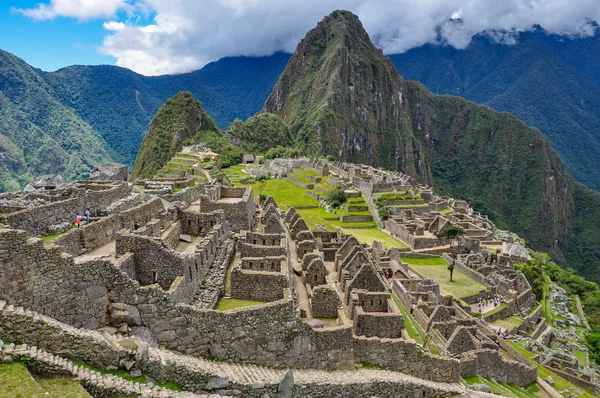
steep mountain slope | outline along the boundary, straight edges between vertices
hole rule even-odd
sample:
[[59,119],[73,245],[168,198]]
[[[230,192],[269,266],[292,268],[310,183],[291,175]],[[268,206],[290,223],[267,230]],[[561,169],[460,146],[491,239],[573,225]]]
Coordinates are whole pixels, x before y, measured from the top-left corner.
[[450,47],[426,45],[391,57],[398,69],[406,78],[420,81],[435,93],[459,95],[475,102],[488,105],[494,109],[511,112],[529,124],[540,129],[559,153],[576,179],[593,188],[600,189],[600,86],[592,79],[597,78],[584,62],[577,62],[563,57],[573,57],[572,49],[587,46],[589,55],[600,50],[600,46],[593,45],[600,40],[596,38],[559,40],[552,36],[536,30],[519,35],[517,44],[512,46],[501,44],[484,35],[478,35],[465,50],[457,50]]
[[403,170],[412,175],[419,176],[424,182],[429,182],[431,177],[428,167],[422,162],[423,156],[421,144],[413,137],[402,90],[405,83],[396,71],[390,60],[384,57],[381,51],[373,46],[357,17],[348,12],[334,12],[310,31],[300,43],[264,106],[264,111],[278,114],[288,121],[299,145],[307,154],[330,154],[341,160],[352,161]]
[[64,104],[75,109],[79,115],[100,133],[117,156],[117,161],[132,164],[143,137],[153,116],[165,101],[180,91],[190,91],[195,98],[199,98],[208,112],[212,115],[219,126],[224,129],[236,118],[246,119],[259,110],[270,92],[277,78],[285,66],[289,55],[278,53],[268,57],[237,57],[225,58],[207,65],[201,70],[184,74],[168,76],[146,77],[126,69],[112,66],[73,66],[51,73],[43,73],[43,77],[55,91],[59,100]]
[[15,189],[21,186],[33,175],[52,173],[61,173],[66,179],[86,178],[94,165],[109,161],[111,156],[103,139],[70,108],[63,105],[55,99],[53,89],[39,76],[38,72],[18,58],[0,50],[0,177],[0,191]]
[[472,200],[481,209],[490,214],[499,227],[510,228],[527,238],[533,247],[551,251],[564,261],[558,244],[565,244],[574,210],[574,183],[557,154],[539,132],[507,113],[500,113],[457,97],[434,95],[419,83],[404,80],[380,51],[374,48],[356,16],[346,11],[336,11],[322,21],[302,40],[265,104],[264,110],[280,114],[290,125],[299,145],[312,154],[333,154],[341,160],[362,162],[404,171],[426,183],[432,183],[439,193]]
[[202,108],[202,104],[192,96],[191,92],[180,92],[166,102],[154,116],[148,132],[144,138],[137,156],[131,175],[131,179],[151,177],[174,156],[176,152],[180,151],[185,142],[194,137],[200,132],[213,133],[220,136],[220,131],[213,120],[206,113]]
[[291,147],[294,145],[294,140],[289,128],[283,119],[278,115],[270,113],[260,113],[249,118],[244,122],[238,119],[231,124],[225,134],[231,141],[240,146],[248,153],[264,153],[269,149],[276,146]]

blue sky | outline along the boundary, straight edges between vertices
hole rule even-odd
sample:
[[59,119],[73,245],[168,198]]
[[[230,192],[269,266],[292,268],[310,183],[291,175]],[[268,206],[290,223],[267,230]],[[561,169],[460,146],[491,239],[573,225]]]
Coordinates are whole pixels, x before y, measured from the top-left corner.
[[102,26],[103,20],[95,20],[82,22],[69,18],[59,18],[51,20],[39,21],[31,19],[19,13],[12,11],[13,7],[20,8],[32,8],[40,1],[18,0],[1,0],[0,5],[0,49],[10,52],[25,60],[29,64],[47,71],[53,71],[62,67],[75,64],[115,64],[116,59],[111,56],[100,54],[96,49],[101,46],[106,32]]
[[[299,40],[325,16],[337,9],[346,9],[358,15],[367,31],[385,53],[394,54],[428,43],[441,43],[464,49],[470,42],[473,35],[488,29],[514,31],[528,30],[533,24],[539,24],[552,33],[587,36],[596,33],[589,20],[600,20],[599,0],[324,0],[0,0],[0,48],[16,55],[35,67],[49,72],[73,64],[115,64],[146,75],[182,73],[202,68],[207,63],[228,56],[266,56],[278,51],[294,51]],[[459,17],[462,23],[450,22]]]

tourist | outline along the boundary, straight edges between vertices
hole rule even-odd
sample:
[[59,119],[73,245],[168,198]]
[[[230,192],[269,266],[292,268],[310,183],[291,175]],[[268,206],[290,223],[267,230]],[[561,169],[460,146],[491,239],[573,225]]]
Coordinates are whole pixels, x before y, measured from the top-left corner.
[[82,218],[78,213],[76,217],[76,222],[77,228],[80,228]]
[[86,220],[86,224],[89,224],[90,222],[90,216],[91,214],[89,209],[90,208],[86,209],[85,214]]
[[134,224],[134,230],[138,230],[140,226],[139,222],[137,219]]

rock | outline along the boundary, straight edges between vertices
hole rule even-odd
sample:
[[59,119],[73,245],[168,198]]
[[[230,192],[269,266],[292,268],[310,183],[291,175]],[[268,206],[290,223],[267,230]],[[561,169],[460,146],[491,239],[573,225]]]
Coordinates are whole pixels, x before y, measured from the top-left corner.
[[139,312],[136,307],[127,304],[121,303],[113,303],[109,305],[110,319],[110,323],[115,326],[122,325],[120,324],[125,323],[130,326],[137,326],[141,325],[141,318]]
[[182,241],[188,243],[192,243],[192,239],[190,235],[186,234],[181,234],[180,237],[180,241]]
[[320,320],[316,319],[311,319],[306,322],[306,323],[315,329],[322,328],[324,327],[324,322]]
[[294,384],[293,372],[291,370],[287,370],[280,378],[278,389],[277,398],[292,398],[292,395]]
[[470,384],[469,388],[475,391],[485,392],[486,393],[490,393],[492,392],[490,387],[488,385],[476,383],[471,385]]
[[142,371],[138,369],[135,369],[130,371],[130,374],[132,378],[140,377],[142,375]]
[[229,384],[229,380],[226,378],[216,377],[212,377],[214,378],[209,379],[205,386],[205,389],[210,390],[221,389],[227,387]]
[[32,180],[27,184],[29,191],[38,189],[42,188],[43,189],[54,189],[64,184],[63,178],[59,175],[51,174],[43,175]]
[[125,165],[117,163],[106,163],[108,164],[97,165],[91,173],[89,179],[93,181],[127,181],[128,175],[128,167]]
[[553,378],[550,376],[547,377],[543,380],[551,386],[554,386],[555,382]]
[[131,328],[131,333],[135,336],[142,340],[152,347],[157,348],[158,346],[158,342],[155,335],[151,330],[145,327],[141,326],[136,326]]

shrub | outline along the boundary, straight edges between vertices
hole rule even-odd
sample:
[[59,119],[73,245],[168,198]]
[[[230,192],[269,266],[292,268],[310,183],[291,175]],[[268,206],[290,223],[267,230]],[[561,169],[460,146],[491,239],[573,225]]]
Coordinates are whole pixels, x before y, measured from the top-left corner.
[[329,193],[325,200],[327,204],[333,208],[337,208],[347,201],[347,197],[341,184],[337,184],[335,188]]

